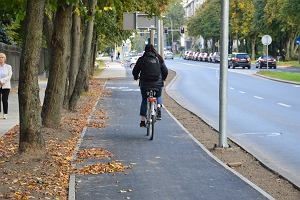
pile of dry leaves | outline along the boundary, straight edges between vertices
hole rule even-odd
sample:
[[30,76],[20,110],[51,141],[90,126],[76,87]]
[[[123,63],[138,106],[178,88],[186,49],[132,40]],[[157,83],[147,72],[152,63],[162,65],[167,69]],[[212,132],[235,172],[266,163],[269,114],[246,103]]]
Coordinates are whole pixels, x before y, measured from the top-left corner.
[[80,150],[74,157],[74,151],[84,127],[90,127],[101,128],[106,126],[105,121],[107,118],[104,111],[92,111],[96,103],[102,96],[109,95],[103,88],[104,81],[95,79],[90,82],[90,91],[81,97],[77,111],[72,113],[65,111],[60,127],[56,129],[43,128],[42,131],[46,144],[45,152],[35,152],[19,155],[18,153],[19,126],[16,126],[3,136],[0,140],[0,199],[67,199],[69,179],[69,175],[73,173],[88,174],[111,173],[109,172],[124,171],[125,167],[120,163],[115,161],[108,163],[99,163],[92,165],[84,166],[79,169],[74,169],[71,164],[73,162],[79,162],[84,159],[91,158],[102,158],[113,157],[112,153],[104,149],[90,149]]

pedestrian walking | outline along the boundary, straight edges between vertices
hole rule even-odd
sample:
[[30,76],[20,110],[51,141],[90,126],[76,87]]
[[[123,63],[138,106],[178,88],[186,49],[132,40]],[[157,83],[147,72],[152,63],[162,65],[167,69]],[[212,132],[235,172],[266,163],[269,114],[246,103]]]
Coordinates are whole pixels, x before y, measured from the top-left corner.
[[[3,119],[7,119],[8,109],[8,97],[10,92],[11,86],[10,79],[11,81],[12,73],[12,67],[4,62],[6,62],[6,56],[4,53],[0,53],[0,95],[3,107]],[[0,104],[0,113],[1,111],[1,102]]]
[[111,59],[111,62],[113,62],[114,53],[112,51],[110,55]]
[[282,53],[281,51],[282,56],[282,60],[285,61],[286,59],[286,53],[285,49],[282,49]]
[[277,61],[279,62],[281,57],[280,50],[278,48],[277,53]]
[[121,59],[120,58],[120,52],[118,50],[117,55],[117,60]]

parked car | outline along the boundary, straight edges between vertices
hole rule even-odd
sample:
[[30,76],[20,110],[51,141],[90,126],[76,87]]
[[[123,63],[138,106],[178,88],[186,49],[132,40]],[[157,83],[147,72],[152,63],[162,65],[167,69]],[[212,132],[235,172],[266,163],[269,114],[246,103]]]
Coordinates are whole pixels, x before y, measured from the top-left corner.
[[174,54],[170,51],[165,51],[164,54],[165,59],[174,59]]
[[188,59],[188,56],[190,51],[185,51],[184,56],[183,58],[186,59]]
[[256,68],[261,68],[266,67],[267,69],[267,65],[268,63],[268,68],[272,68],[276,69],[277,65],[276,64],[276,59],[274,57],[270,56],[266,57],[268,56],[264,55],[260,57],[259,57],[257,61],[256,62]]
[[196,61],[200,52],[195,52],[195,54],[193,56],[193,60]]
[[217,63],[215,62],[220,62],[220,53],[218,52],[214,52],[211,58],[211,62]]
[[209,53],[208,56],[208,62],[212,62],[212,59],[213,53]]
[[131,57],[127,57],[124,61],[124,66],[127,67],[133,68],[135,65],[137,61],[140,56],[129,56]]
[[201,61],[208,61],[208,53],[204,52],[200,58],[201,58]]
[[233,69],[237,67],[247,68],[250,69],[251,67],[251,61],[250,56],[246,53],[233,53],[230,60],[229,59],[229,63],[228,68],[232,67]]
[[187,57],[188,60],[192,60],[194,56],[195,52],[190,51]]

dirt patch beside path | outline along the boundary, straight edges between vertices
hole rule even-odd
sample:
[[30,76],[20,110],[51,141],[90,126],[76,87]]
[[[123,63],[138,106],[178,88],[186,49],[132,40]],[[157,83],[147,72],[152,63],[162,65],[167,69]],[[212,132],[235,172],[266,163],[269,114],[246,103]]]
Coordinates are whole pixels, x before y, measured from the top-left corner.
[[[268,193],[276,199],[281,200],[300,200],[300,190],[296,188],[289,182],[283,178],[279,175],[264,167],[257,159],[237,145],[229,140],[228,142],[231,148],[225,149],[218,149],[220,150],[214,148],[215,144],[218,144],[218,132],[211,127],[200,118],[194,114],[187,110],[182,107],[166,94],[165,90],[163,93],[164,103],[165,106],[186,129],[210,151],[223,162],[245,177]],[[166,85],[173,79],[175,75],[174,71],[169,70],[169,75],[167,80]]]

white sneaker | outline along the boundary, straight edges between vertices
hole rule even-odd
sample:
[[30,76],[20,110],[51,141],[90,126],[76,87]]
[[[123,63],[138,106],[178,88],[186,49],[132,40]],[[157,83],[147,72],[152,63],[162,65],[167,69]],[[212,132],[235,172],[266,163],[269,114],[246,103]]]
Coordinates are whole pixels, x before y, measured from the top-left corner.
[[3,119],[8,119],[7,114],[4,114],[3,117]]

